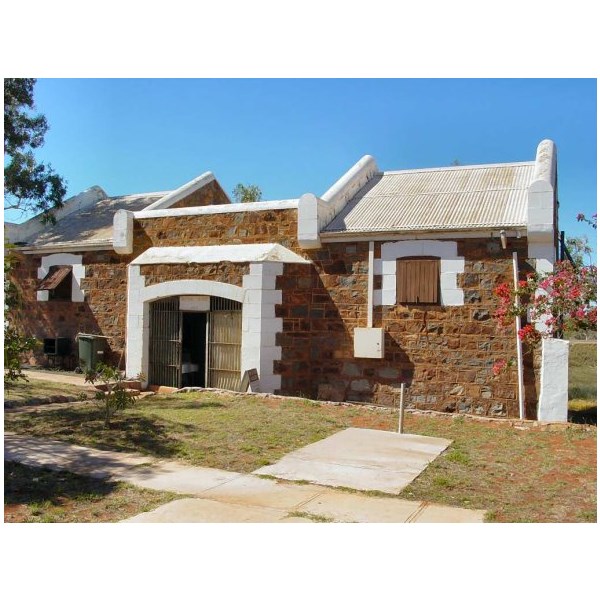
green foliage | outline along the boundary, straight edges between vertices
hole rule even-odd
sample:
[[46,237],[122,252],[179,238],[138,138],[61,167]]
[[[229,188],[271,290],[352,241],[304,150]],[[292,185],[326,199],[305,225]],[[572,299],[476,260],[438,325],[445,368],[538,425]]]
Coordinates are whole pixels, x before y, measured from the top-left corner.
[[256,202],[260,201],[262,197],[262,193],[259,187],[255,185],[244,186],[244,185],[240,183],[233,189],[233,194],[237,202],[241,203]]
[[11,311],[20,306],[20,295],[11,277],[12,272],[18,261],[12,252],[10,244],[5,244],[4,263],[4,337],[4,382],[7,387],[19,379],[28,380],[21,370],[22,355],[34,349],[39,343],[36,339],[22,335],[11,320]]
[[66,190],[65,181],[48,165],[36,161],[33,150],[43,145],[48,126],[46,118],[40,114],[33,114],[34,106],[33,90],[36,79],[8,78],[4,80],[4,151],[5,155],[4,176],[4,208],[30,212],[41,213],[43,222],[53,223],[55,219],[53,212],[62,206]]
[[20,379],[27,380],[27,378],[22,372],[21,365],[22,355],[27,352],[33,350],[39,343],[36,339],[20,335],[13,326],[9,324],[5,324],[4,337],[4,382],[6,386]]
[[592,256],[593,250],[590,245],[587,235],[577,237],[570,237],[566,239],[566,245],[569,253],[576,267],[579,268],[592,264]]
[[120,371],[116,368],[100,362],[95,370],[91,369],[86,371],[84,380],[102,388],[96,392],[96,399],[98,404],[102,410],[104,415],[104,425],[106,429],[110,428],[111,418],[117,411],[123,410],[135,404],[135,392],[126,388]]

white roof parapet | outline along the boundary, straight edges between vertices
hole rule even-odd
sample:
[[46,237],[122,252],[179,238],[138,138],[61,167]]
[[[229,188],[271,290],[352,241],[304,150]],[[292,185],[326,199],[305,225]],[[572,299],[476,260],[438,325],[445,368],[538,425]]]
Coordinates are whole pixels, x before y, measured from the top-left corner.
[[[151,211],[161,209],[166,209],[184,198],[194,192],[215,180],[213,172],[207,171],[191,181],[186,183],[149,206],[143,209],[143,211]],[[227,197],[231,203],[229,196]]]
[[245,263],[272,262],[305,264],[310,262],[280,244],[272,243],[270,244],[247,244],[204,246],[154,247],[148,249],[131,262],[131,265],[170,264],[205,264],[216,263],[225,261],[235,263]]
[[544,140],[538,145],[533,178],[528,190],[527,211],[527,234],[530,242],[539,243],[553,243],[557,227],[557,154],[555,142],[549,140]]
[[230,213],[262,211],[293,209],[297,208],[298,200],[293,199],[289,200],[278,200],[255,202],[212,205],[205,206],[154,210],[150,211],[144,210],[133,212],[135,219],[144,219],[170,217],[175,217],[196,216],[209,214]]
[[[99,186],[95,185],[68,199],[64,202],[63,207],[53,212],[57,221],[75,212],[88,208],[101,200],[107,199],[108,197],[105,191]],[[37,215],[21,224],[11,224],[11,227],[6,230],[9,237],[9,242],[14,243],[21,242],[40,232],[49,226],[43,223],[41,215]]]
[[366,183],[376,175],[378,168],[374,158],[366,154],[332,186],[319,198],[312,194],[305,194],[300,198],[298,206],[298,239],[300,247],[308,249],[321,247],[320,231],[335,218],[338,213],[345,207],[348,202]]

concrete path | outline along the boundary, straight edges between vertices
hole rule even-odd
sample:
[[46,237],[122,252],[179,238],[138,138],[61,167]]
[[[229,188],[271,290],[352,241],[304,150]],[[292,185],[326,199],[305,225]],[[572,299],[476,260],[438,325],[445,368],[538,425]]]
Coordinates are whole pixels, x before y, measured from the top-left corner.
[[348,428],[317,442],[285,455],[281,460],[274,464],[259,469],[254,473],[268,475],[287,480],[302,480],[324,485],[397,494],[413,480],[444,450],[451,444],[451,440],[410,434],[400,435],[393,432],[354,428]]
[[210,468],[191,467],[172,461],[164,461],[141,455],[97,450],[46,439],[5,433],[5,459],[33,466],[41,466],[57,470],[64,470],[95,477],[127,482],[138,486],[181,493],[194,496],[173,501],[147,513],[143,513],[126,521],[133,522],[231,522],[307,522],[320,521],[385,523],[414,522],[482,522],[485,512],[402,500],[395,498],[379,498],[312,485],[291,484],[264,478]]
[[51,381],[57,383],[63,383],[90,388],[93,387],[91,383],[85,383],[85,377],[83,374],[79,374],[68,372],[63,372],[45,371],[30,369],[23,369],[23,374],[27,376],[29,379],[38,380]]

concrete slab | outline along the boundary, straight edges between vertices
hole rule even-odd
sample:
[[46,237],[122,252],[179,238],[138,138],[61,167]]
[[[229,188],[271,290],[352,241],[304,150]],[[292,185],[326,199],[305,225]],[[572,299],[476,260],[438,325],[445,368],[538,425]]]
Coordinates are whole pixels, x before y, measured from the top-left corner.
[[420,523],[484,523],[485,511],[481,510],[467,509],[424,503],[424,506],[411,518],[411,522]]
[[365,490],[375,490],[397,494],[424,470],[429,463],[451,444],[451,440],[409,434],[363,429],[349,428],[320,441],[288,454],[275,464],[258,469],[253,473],[269,475],[288,480],[304,480],[317,484]]
[[408,501],[392,498],[374,498],[356,494],[338,492],[331,490],[306,503],[302,506],[301,511],[319,516],[331,518],[338,522],[385,523],[402,523],[407,522],[418,513],[422,503]]
[[117,477],[135,468],[139,474],[151,472],[149,468],[154,460],[146,456],[133,454],[98,450],[43,438],[36,438],[18,435],[10,432],[4,432],[4,452],[5,460],[10,460],[36,467],[45,467],[57,470],[66,470],[78,474],[101,478]]
[[186,499],[176,500],[161,506],[150,512],[143,513],[121,522],[140,523],[262,523],[272,523],[281,521],[287,517],[287,511],[260,507],[248,507],[205,499]]
[[131,469],[118,474],[117,478],[130,484],[157,490],[162,490],[185,494],[202,494],[211,489],[244,476],[239,473],[210,468],[196,467],[190,467],[173,462],[153,463],[151,470]]
[[251,475],[245,475],[214,488],[204,493],[202,497],[232,503],[256,506],[261,506],[294,511],[299,506],[307,502],[322,493],[323,489],[316,486],[287,484],[271,480],[267,480]]

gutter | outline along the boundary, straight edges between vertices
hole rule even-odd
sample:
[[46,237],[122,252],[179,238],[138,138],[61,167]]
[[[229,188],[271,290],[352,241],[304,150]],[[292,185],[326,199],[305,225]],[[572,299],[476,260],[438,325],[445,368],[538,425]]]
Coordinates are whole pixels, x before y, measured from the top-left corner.
[[96,243],[80,244],[56,244],[49,246],[15,246],[14,250],[26,254],[54,254],[68,252],[102,251],[109,250],[113,250],[112,240],[108,241],[104,240]]
[[437,239],[476,238],[484,237],[488,234],[498,238],[501,231],[505,231],[508,238],[518,238],[527,235],[527,228],[522,225],[513,226],[509,225],[503,225],[478,229],[473,227],[461,230],[440,229],[389,231],[338,232],[322,232],[320,236],[321,240],[327,242],[350,242],[373,241],[414,240],[431,238],[433,235]]

